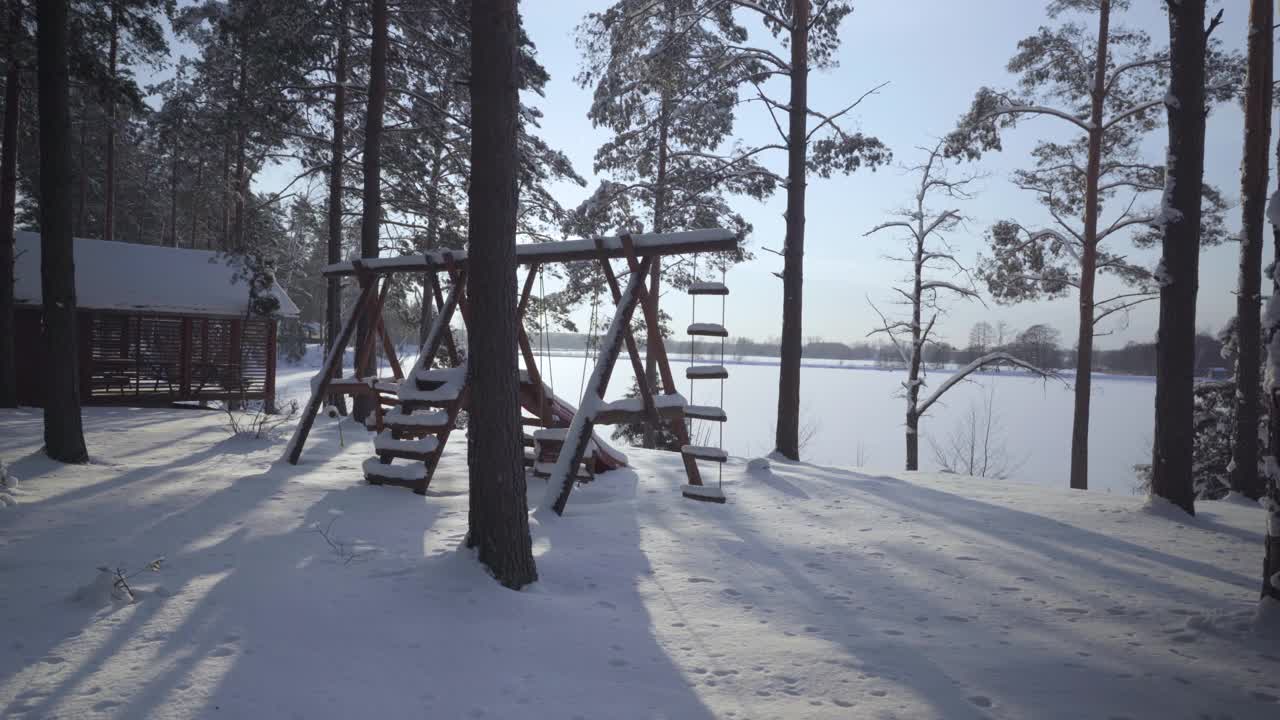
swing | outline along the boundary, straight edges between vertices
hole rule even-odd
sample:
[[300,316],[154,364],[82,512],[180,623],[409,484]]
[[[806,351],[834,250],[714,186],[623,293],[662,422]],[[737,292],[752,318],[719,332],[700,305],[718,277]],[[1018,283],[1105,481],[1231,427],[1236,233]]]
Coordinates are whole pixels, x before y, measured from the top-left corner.
[[[718,422],[718,446],[685,445],[681,452],[697,459],[717,462],[717,486],[686,484],[682,488],[682,497],[703,502],[726,503],[726,497],[723,492],[723,466],[729,457],[723,449],[723,431],[727,416],[724,410],[724,381],[729,376],[724,365],[727,336],[725,325],[728,289],[724,282],[725,270],[721,271],[721,283],[697,281],[698,258],[696,252],[693,257],[693,281],[688,290],[691,300],[691,323],[687,330],[690,339],[690,366],[686,373],[689,383],[689,403],[684,410],[691,440],[697,437],[693,433],[694,421]],[[719,324],[697,322],[697,298],[701,295],[721,297],[721,316]],[[697,342],[699,337],[718,338],[720,343],[719,365],[710,366],[692,365],[697,359]],[[700,406],[695,404],[695,381],[705,379],[719,380],[719,406]]]

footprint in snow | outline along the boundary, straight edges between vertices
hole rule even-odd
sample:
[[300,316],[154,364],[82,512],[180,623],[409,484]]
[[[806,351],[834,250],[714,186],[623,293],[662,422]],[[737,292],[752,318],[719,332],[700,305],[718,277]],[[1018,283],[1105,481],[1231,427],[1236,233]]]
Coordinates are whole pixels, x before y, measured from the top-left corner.
[[687,582],[692,583],[712,583],[715,581],[709,578],[697,577],[691,577],[687,578]]
[[969,696],[969,701],[979,707],[985,708],[989,708],[992,706],[992,702],[989,697],[980,695]]

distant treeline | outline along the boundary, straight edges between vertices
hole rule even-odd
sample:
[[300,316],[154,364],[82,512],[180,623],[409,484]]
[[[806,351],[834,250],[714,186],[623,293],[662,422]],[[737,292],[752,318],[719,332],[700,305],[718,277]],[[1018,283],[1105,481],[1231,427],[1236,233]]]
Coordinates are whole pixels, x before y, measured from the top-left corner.
[[[962,365],[987,352],[1003,350],[1045,369],[1075,369],[1075,349],[1060,345],[1057,332],[1041,324],[1015,335],[1011,342],[981,347],[957,347],[945,342],[927,344],[923,357],[929,366]],[[887,342],[859,341],[848,343],[812,338],[804,344],[803,355],[805,359],[868,361],[887,367],[902,365],[903,361],[895,347]],[[1123,348],[1094,351],[1094,368],[1106,372],[1140,375],[1154,375],[1156,359],[1155,343],[1128,342]],[[1222,342],[1207,334],[1197,336],[1197,375],[1209,375],[1231,366],[1231,361],[1222,357]],[[725,344],[726,357],[738,360],[749,357],[779,357],[778,340],[759,341],[744,337],[729,338]],[[588,336],[583,333],[547,333],[546,341],[552,350],[581,352],[588,346]],[[670,338],[666,341],[668,353],[690,355],[694,348],[688,340]],[[719,355],[719,341],[699,340],[695,348],[699,356]],[[534,336],[534,344],[539,343],[540,337]],[[642,346],[645,340],[638,338]]]

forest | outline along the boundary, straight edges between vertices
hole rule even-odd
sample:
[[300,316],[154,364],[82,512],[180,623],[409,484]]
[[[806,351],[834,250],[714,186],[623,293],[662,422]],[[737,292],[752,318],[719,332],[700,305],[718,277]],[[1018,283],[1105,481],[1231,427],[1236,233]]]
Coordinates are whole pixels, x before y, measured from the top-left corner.
[[[1273,648],[1280,622],[1280,300],[1280,135],[1274,132],[1276,4],[1268,0],[1037,0],[1027,27],[982,8],[921,1],[919,22],[983,16],[1020,36],[988,78],[955,38],[956,74],[907,95],[961,91],[939,134],[908,141],[866,111],[887,99],[890,58],[858,56],[862,18],[900,11],[844,0],[309,0],[0,0],[3,88],[0,164],[0,581],[0,636],[23,632],[0,662],[0,716],[211,717],[218,712],[348,717],[385,690],[385,714],[609,716],[616,689],[630,718],[755,716],[740,698],[756,696],[774,717],[906,716],[1081,717],[1061,698],[1079,688],[1034,667],[1079,666],[1098,690],[1082,714],[1150,718],[1188,709],[1262,718],[1280,699]],[[1105,669],[1121,663],[1174,678],[1204,669],[1214,689],[1132,693]],[[412,698],[369,670],[389,647],[394,678],[420,663],[449,679]],[[834,369],[891,379],[892,418],[867,395],[832,397],[868,378],[835,380]],[[335,699],[321,658],[350,649],[357,687]],[[259,680],[275,661],[297,662],[303,700]],[[67,586],[68,606],[46,612],[14,590]],[[1227,137],[1242,159],[1231,188],[1211,183]],[[377,603],[423,613],[434,616],[400,637]],[[493,660],[504,675],[500,695],[460,676]],[[988,676],[960,665],[980,644],[1000,659]],[[854,463],[816,464],[817,432]],[[1133,476],[1139,497],[1111,496],[1117,464]],[[338,594],[372,615],[344,628]],[[869,208],[879,182],[902,196]],[[465,662],[450,669],[440,648],[456,645]],[[1181,656],[1178,643],[1195,643],[1207,660]],[[540,32],[552,15],[569,36]],[[188,632],[197,650],[172,648]]]

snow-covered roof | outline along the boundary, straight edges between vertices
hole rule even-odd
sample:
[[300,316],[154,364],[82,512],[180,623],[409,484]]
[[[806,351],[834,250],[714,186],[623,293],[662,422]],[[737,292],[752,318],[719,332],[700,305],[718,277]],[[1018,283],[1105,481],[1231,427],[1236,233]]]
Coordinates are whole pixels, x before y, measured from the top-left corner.
[[[236,268],[228,264],[227,257],[216,252],[111,241],[77,238],[74,242],[77,307],[104,310],[148,311],[189,315],[237,316],[246,314],[250,300],[246,278],[236,278]],[[38,233],[20,231],[16,234],[15,301],[19,304],[41,304],[40,261],[40,237]],[[278,283],[271,290],[280,303],[278,316],[297,317],[299,310]]]

